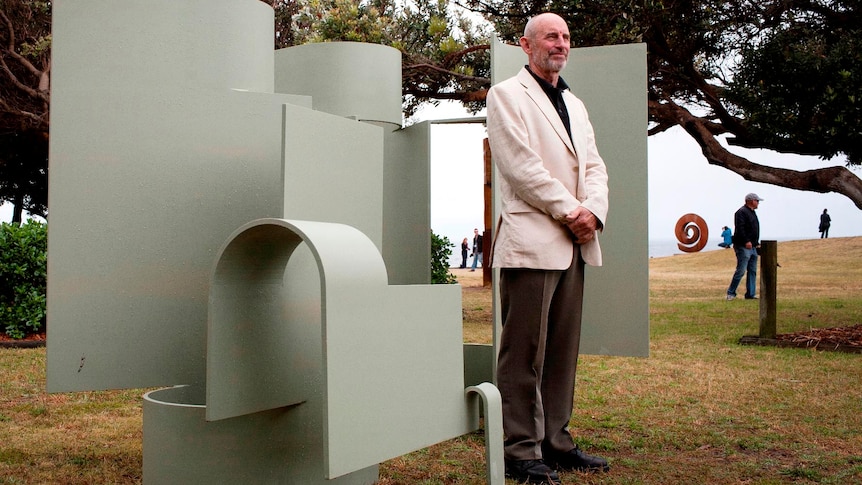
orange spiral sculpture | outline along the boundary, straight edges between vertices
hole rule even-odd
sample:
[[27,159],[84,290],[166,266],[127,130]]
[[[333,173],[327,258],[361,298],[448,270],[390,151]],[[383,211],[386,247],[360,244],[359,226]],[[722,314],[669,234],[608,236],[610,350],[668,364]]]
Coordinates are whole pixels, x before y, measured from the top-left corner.
[[689,253],[701,251],[706,245],[708,241],[708,228],[705,220],[696,214],[690,213],[682,216],[677,222],[675,229],[675,234],[678,241],[678,247],[681,251]]

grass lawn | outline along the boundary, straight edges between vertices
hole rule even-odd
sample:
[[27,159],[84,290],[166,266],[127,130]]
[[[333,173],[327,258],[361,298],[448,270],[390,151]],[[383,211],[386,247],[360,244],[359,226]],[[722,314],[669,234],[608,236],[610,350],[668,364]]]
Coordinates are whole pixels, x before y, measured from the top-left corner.
[[[577,442],[589,452],[606,456],[613,466],[608,474],[561,473],[565,484],[862,484],[862,354],[738,345],[739,337],[758,333],[759,301],[726,301],[723,296],[736,262],[731,250],[657,258],[650,260],[650,358],[581,356],[571,428]],[[0,484],[128,484],[141,482],[141,390],[45,394],[45,349],[0,349]],[[778,245],[778,332],[789,333],[816,328],[845,327],[862,323],[862,237],[782,242]],[[380,484],[484,484],[484,437],[478,432],[382,463]],[[490,343],[490,292],[480,284],[481,273],[459,272],[464,294],[465,341]]]

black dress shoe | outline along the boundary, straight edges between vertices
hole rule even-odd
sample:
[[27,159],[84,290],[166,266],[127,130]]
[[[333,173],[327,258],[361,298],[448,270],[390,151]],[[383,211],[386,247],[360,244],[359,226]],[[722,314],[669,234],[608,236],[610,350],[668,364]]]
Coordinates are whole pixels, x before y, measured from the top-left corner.
[[515,480],[519,483],[554,485],[561,485],[561,481],[558,475],[555,471],[545,464],[543,460],[505,460],[505,471],[506,477]]
[[558,470],[572,471],[573,470],[584,471],[607,472],[610,468],[607,460],[601,457],[590,455],[583,452],[577,446],[566,453],[556,452],[544,453],[545,462],[551,467]]

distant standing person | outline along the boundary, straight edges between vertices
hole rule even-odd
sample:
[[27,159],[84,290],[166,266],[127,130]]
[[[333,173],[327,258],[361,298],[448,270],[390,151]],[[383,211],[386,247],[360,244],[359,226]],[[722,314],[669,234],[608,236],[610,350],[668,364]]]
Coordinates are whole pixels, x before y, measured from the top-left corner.
[[462,242],[461,247],[461,252],[462,260],[461,264],[459,268],[461,269],[465,269],[467,264],[468,251],[469,249],[468,238],[465,237]]
[[471,271],[475,271],[477,267],[478,262],[482,261],[483,251],[483,236],[479,233],[478,228],[474,228],[473,249],[473,259]]
[[746,276],[746,286],[745,299],[756,299],[756,279],[759,242],[759,220],[755,212],[759,206],[759,202],[764,200],[754,193],[748,193],[745,198],[745,204],[736,211],[734,219],[735,229],[732,239],[737,261],[737,265],[727,292],[727,300],[734,300],[736,296],[736,291],[744,273]]
[[723,230],[721,236],[723,239],[723,241],[717,245],[724,248],[730,248],[732,245],[732,232],[728,226],[723,226]]
[[831,218],[828,214],[825,208],[820,216],[819,232],[821,233],[821,238],[828,238],[828,232],[831,225]]

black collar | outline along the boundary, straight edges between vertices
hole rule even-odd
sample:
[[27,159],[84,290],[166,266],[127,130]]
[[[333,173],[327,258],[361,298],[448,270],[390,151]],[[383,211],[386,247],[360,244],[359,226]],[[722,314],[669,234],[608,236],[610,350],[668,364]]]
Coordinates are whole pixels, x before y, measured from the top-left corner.
[[543,78],[534,73],[530,68],[529,65],[524,66],[546,93],[550,96],[559,96],[562,92],[570,89],[569,87],[562,77],[558,77],[557,87],[553,85]]

